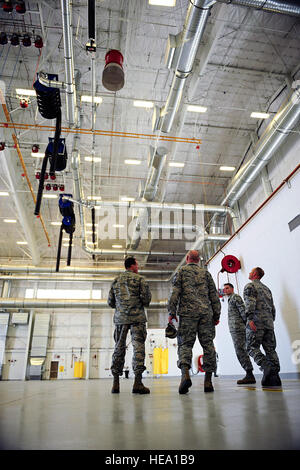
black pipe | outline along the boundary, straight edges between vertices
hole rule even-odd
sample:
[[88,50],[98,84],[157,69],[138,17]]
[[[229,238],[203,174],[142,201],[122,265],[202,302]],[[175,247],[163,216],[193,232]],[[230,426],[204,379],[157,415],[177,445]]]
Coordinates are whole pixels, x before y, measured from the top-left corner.
[[71,264],[72,245],[73,236],[73,232],[71,231],[69,235],[69,242],[68,253],[67,262],[67,266],[70,266]]
[[61,253],[62,238],[63,234],[63,224],[62,222],[60,229],[60,231],[58,245],[57,259],[56,266],[56,272],[59,272],[60,261]]
[[39,215],[42,198],[43,191],[44,187],[44,179],[47,165],[49,156],[46,150],[45,156],[44,156],[41,170],[40,175],[39,185],[37,194],[36,203],[34,214],[35,215]]
[[[95,239],[96,241],[95,236],[95,209],[93,206],[91,210],[92,220],[92,240],[94,246],[95,244]],[[92,259],[95,260],[95,255],[94,256],[93,254]],[[94,247],[95,249],[95,246]]]
[[88,3],[88,31],[89,39],[96,39],[95,24],[95,0],[89,0]]

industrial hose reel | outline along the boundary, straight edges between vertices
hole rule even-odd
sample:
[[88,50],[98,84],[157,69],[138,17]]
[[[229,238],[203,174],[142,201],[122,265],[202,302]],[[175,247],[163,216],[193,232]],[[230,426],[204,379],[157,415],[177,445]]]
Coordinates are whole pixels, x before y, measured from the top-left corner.
[[61,255],[61,250],[63,231],[69,234],[69,241],[67,262],[67,266],[70,266],[71,261],[73,234],[75,230],[75,226],[76,222],[74,210],[73,206],[73,202],[67,199],[63,198],[67,196],[72,198],[72,194],[61,194],[59,200],[59,208],[60,212],[63,217],[59,236],[57,257],[56,272],[59,272],[60,261]]
[[222,267],[221,272],[223,272],[225,271],[229,273],[236,273],[240,268],[241,270],[241,264],[240,262],[235,256],[231,255],[227,255],[222,259],[221,264]]

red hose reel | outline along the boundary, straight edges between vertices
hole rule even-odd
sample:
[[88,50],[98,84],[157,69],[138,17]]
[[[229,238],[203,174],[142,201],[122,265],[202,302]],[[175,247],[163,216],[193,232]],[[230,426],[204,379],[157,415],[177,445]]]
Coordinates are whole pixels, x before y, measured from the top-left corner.
[[224,257],[221,262],[222,267],[221,272],[223,272],[225,271],[229,273],[236,273],[240,268],[241,270],[241,265],[240,261],[234,256],[232,255],[228,255]]

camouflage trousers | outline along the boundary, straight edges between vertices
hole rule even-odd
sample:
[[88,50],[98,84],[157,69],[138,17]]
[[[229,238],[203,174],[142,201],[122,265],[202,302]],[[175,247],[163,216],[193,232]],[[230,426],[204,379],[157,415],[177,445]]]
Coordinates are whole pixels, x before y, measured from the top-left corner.
[[[257,328],[256,333],[251,329],[247,323],[246,332],[246,341],[247,351],[249,355],[253,358],[257,365],[264,369],[265,366],[270,365],[274,371],[279,372],[280,368],[280,364],[278,356],[275,350],[276,348],[276,339],[275,334],[273,329],[261,328]],[[260,347],[262,346],[265,352],[265,355],[261,352]]]
[[230,333],[232,338],[234,347],[237,358],[240,363],[242,367],[245,371],[252,370],[253,370],[253,367],[250,359],[246,349],[246,331],[245,327],[242,329],[230,329]]
[[215,336],[215,326],[211,314],[201,315],[201,318],[195,318],[179,317],[179,323],[177,339],[178,345],[178,359],[177,364],[179,368],[185,365],[191,368],[192,358],[192,351],[197,335],[203,350],[203,369],[207,372],[214,372],[217,366],[215,349],[213,341]]
[[144,366],[145,358],[145,341],[147,336],[146,323],[136,323],[134,324],[128,324],[116,325],[114,333],[115,346],[112,358],[111,370],[113,375],[121,376],[123,372],[125,360],[126,348],[126,340],[128,332],[130,329],[133,349],[132,367],[135,375],[141,374],[147,368]]

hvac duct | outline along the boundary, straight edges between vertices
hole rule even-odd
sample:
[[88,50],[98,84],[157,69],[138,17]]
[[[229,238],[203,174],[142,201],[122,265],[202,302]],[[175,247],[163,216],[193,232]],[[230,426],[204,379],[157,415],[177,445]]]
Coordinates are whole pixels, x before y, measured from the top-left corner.
[[[62,268],[58,274],[54,268],[48,267],[24,266],[8,266],[2,265],[0,268],[0,273],[23,273],[31,275],[32,274],[54,274],[59,277],[59,275],[76,275],[81,274],[98,275],[119,274],[125,270],[121,268],[100,268],[78,267]],[[138,271],[142,275],[169,274],[173,271],[167,270],[160,270],[142,269]]]
[[226,197],[223,199],[222,204],[228,204],[232,206],[237,202],[257,177],[265,166],[267,165],[278,148],[285,140],[298,121],[300,116],[300,86],[292,94],[286,104],[282,106],[258,141],[254,150],[254,155],[238,172],[233,178],[226,191]]
[[218,3],[223,3],[248,7],[259,9],[270,12],[277,13],[285,14],[293,16],[300,16],[300,6],[298,0],[283,0],[285,1],[279,0],[217,0]]
[[[56,299],[50,300],[36,299],[14,298],[0,298],[0,308],[5,309],[51,309],[66,309],[67,312],[70,309],[77,309],[100,310],[105,309],[109,310],[110,308],[107,303],[107,299],[97,300],[66,300]],[[147,309],[161,309],[167,307],[167,302],[168,301],[164,300],[152,302]]]
[[187,13],[182,33],[176,36],[170,35],[169,37],[167,54],[167,62],[168,68],[174,69],[174,76],[165,106],[161,110],[155,109],[160,115],[153,117],[154,126],[154,130],[160,130],[166,133],[170,132],[173,124],[176,113],[180,104],[185,84],[187,79],[191,73],[194,61],[200,41],[203,35],[207,20],[210,14],[211,7],[216,3],[215,0],[190,0],[190,4]]

